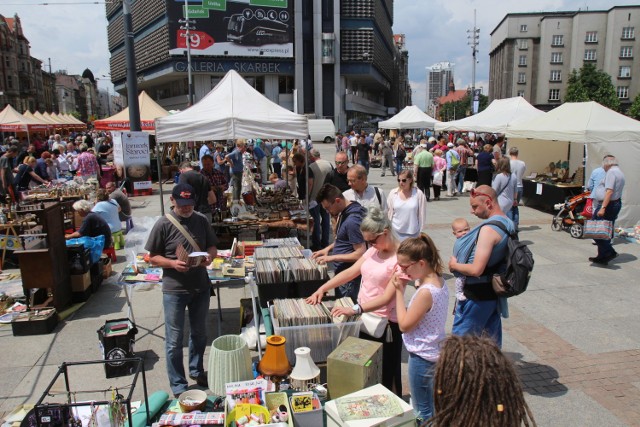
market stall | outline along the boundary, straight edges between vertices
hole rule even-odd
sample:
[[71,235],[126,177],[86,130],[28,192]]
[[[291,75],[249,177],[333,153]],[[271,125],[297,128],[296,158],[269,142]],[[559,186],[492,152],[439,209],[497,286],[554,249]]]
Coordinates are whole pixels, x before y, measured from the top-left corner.
[[425,113],[418,107],[414,105],[407,106],[397,114],[389,119],[384,121],[380,121],[378,125],[379,129],[432,129],[439,122]]
[[548,161],[556,161],[557,157],[548,157],[537,141],[542,140],[547,147],[559,146],[565,157],[559,157],[563,161],[568,160],[569,164],[570,176],[578,170],[583,160],[583,150],[586,150],[586,158],[584,176],[588,177],[593,169],[601,166],[602,158],[608,153],[616,157],[627,181],[623,194],[623,206],[616,223],[623,227],[633,227],[640,218],[640,195],[630,183],[638,180],[639,173],[637,166],[640,162],[640,122],[611,110],[595,102],[566,103],[537,118],[518,123],[505,132],[511,143],[520,149],[520,157],[527,162],[528,170],[532,171],[528,158],[544,158]]
[[[155,119],[169,115],[169,113],[152,99],[145,91],[142,91],[138,98],[139,108],[140,112],[141,130],[153,134],[155,131]],[[112,116],[104,119],[94,121],[94,128],[97,130],[112,131],[125,131],[130,130],[129,111],[128,107]]]

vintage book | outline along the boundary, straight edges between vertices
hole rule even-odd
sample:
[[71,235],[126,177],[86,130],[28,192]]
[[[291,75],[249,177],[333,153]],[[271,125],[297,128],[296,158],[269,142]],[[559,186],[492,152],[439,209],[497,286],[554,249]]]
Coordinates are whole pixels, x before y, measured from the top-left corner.
[[188,253],[182,245],[178,244],[176,252],[177,259],[186,263],[188,267],[196,267],[203,263],[208,255],[208,252],[196,252]]

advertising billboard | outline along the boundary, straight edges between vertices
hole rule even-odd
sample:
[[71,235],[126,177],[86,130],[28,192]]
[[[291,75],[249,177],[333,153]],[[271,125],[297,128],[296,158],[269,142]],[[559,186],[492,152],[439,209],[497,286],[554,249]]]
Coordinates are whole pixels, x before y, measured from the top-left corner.
[[152,187],[150,163],[149,138],[149,134],[146,132],[112,132],[114,151],[114,165],[120,170],[124,170],[124,176],[132,183],[133,189],[133,195],[151,194]]
[[243,57],[270,57],[293,58],[294,24],[293,0],[167,0],[167,12],[169,19],[170,47],[169,55],[185,55],[187,47],[185,21],[188,7],[188,18],[191,22],[189,34],[191,55]]

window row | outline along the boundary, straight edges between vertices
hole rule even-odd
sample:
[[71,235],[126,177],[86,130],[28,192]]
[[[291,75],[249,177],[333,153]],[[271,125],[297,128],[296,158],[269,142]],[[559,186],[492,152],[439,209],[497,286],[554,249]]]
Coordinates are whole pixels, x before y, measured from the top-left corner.
[[[635,40],[635,27],[623,27],[622,30],[621,40]],[[587,31],[585,37],[585,43],[598,43],[598,31]],[[553,35],[551,46],[563,46],[564,44],[563,35]],[[526,28],[525,31],[520,32],[526,32]]]
[[[629,99],[629,86],[617,86],[616,91],[617,97],[621,99]],[[549,94],[548,101],[560,101],[560,89],[549,89]],[[518,91],[518,96],[524,96],[524,91]]]

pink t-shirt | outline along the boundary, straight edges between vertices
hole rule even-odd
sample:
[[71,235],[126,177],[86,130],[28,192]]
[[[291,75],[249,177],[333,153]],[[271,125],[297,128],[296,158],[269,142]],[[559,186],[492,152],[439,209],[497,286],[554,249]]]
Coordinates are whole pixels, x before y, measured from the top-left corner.
[[[381,259],[378,255],[378,250],[373,247],[367,250],[363,256],[365,260],[361,267],[361,273],[362,279],[358,299],[361,304],[370,301],[383,294],[389,281],[393,274],[397,261],[396,254],[387,259]],[[397,322],[396,303],[394,297],[389,304],[373,311],[374,314],[386,317],[388,317],[390,321]]]

